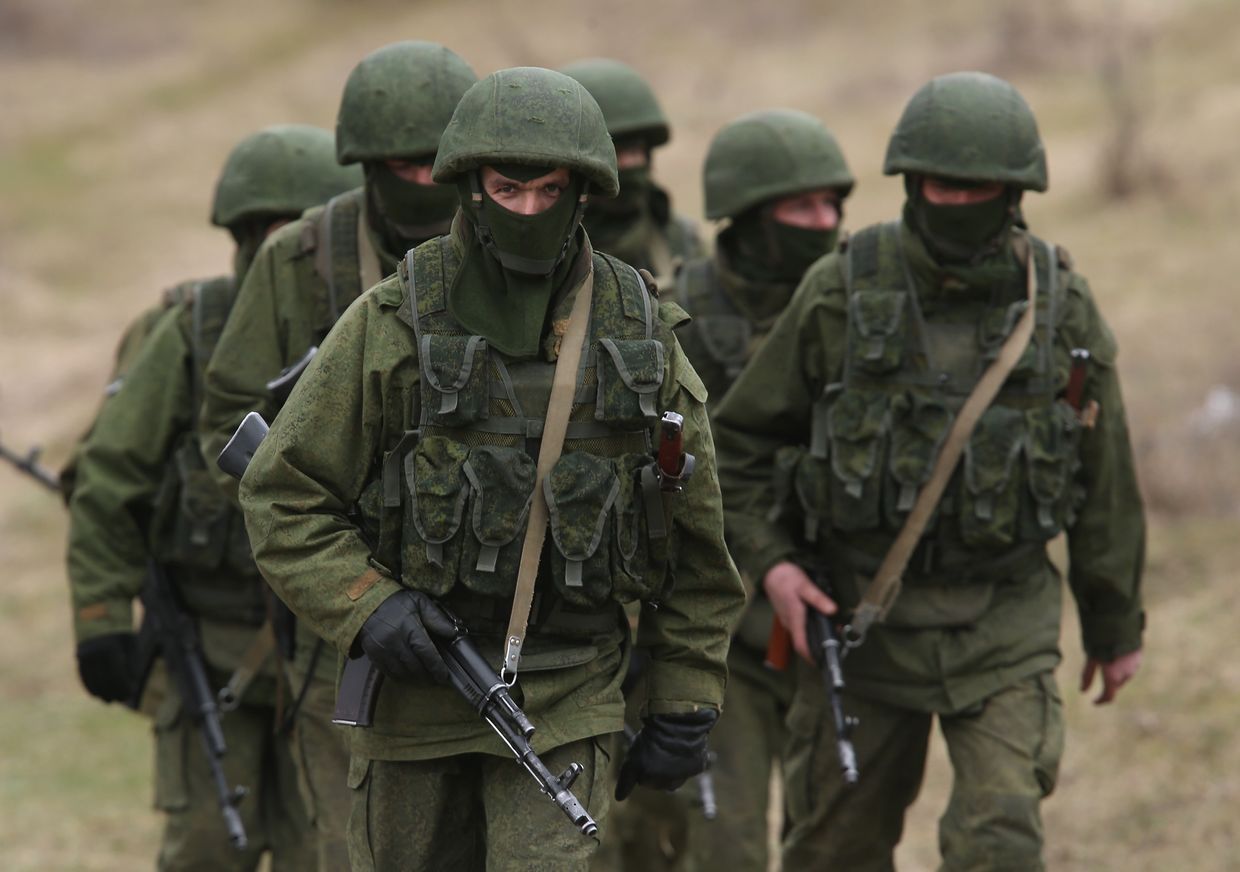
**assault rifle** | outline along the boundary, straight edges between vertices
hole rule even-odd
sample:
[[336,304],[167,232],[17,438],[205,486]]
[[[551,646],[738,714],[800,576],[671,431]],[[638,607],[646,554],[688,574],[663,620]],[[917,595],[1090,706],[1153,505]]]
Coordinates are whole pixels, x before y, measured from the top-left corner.
[[41,451],[38,447],[31,448],[24,456],[12,451],[0,443],[0,458],[8,462],[20,471],[31,477],[50,490],[60,492],[61,488],[57,475],[38,463]]
[[[856,754],[851,737],[858,723],[857,718],[848,716],[844,713],[842,697],[845,686],[842,663],[846,650],[840,639],[833,618],[807,605],[806,630],[809,644],[821,673],[835,728],[836,743],[841,772],[846,785],[856,784],[859,777]],[[790,658],[790,634],[776,617],[772,624],[765,665],[776,670],[786,669]],[[830,594],[829,586],[819,573],[816,579],[820,588]]]
[[[584,836],[594,837],[597,832],[597,824],[571,791],[571,785],[584,768],[574,761],[560,776],[553,775],[529,744],[536,729],[512,698],[507,687],[478,650],[464,625],[454,615],[447,613],[457,629],[452,639],[434,639],[436,647],[447,667],[453,687],[492,728],[517,760],[537,782],[541,791],[553,800]],[[341,678],[333,723],[349,726],[366,727],[372,724],[375,705],[384,677],[364,655],[359,658],[347,661]]]
[[202,645],[195,622],[182,606],[172,583],[163,567],[154,560],[149,560],[147,575],[140,596],[144,609],[144,617],[138,633],[138,672],[134,696],[125,703],[136,711],[155,659],[161,656],[181,698],[183,710],[197,729],[202,740],[220,808],[232,845],[239,850],[246,849],[248,840],[237,806],[247,793],[246,787],[229,787],[221,762],[227,750],[221,725],[219,707],[207,677]]
[[[501,680],[478,650],[463,623],[448,613],[457,631],[451,639],[433,639],[447,668],[453,687],[492,728],[547,796],[564,812],[584,836],[594,837],[597,833],[597,824],[571,791],[571,785],[584,769],[575,761],[560,776],[553,775],[533,749],[529,741],[536,729],[510,695],[507,684]],[[341,677],[333,723],[367,728],[372,725],[374,712],[384,676],[365,655],[347,661]],[[258,445],[266,435],[267,425],[257,413],[251,411],[221,453],[218,463],[221,469],[235,476],[244,471]]]

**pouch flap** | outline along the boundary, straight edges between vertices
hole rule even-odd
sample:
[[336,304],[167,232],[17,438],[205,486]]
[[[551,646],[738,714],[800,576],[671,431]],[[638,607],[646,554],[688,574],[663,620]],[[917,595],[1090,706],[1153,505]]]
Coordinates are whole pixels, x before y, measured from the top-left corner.
[[867,338],[890,337],[900,329],[907,303],[907,293],[903,290],[862,290],[854,293],[850,302],[852,321],[861,336]]
[[981,417],[965,451],[965,481],[969,491],[975,495],[997,492],[1004,488],[1011,476],[1017,458],[1024,443],[1025,427],[1025,415],[1021,410],[1003,406],[990,406]]
[[[658,390],[662,383],[664,364],[664,349],[660,340],[619,340],[608,338],[600,338],[597,345],[605,351],[616,373],[629,389],[640,394],[650,393]],[[599,355],[600,366],[604,364],[604,355]],[[600,379],[600,390],[602,390],[603,379]]]
[[481,336],[461,336],[434,334],[427,334],[422,337],[420,352],[423,374],[430,386],[443,393],[455,393],[467,384],[476,364],[481,368],[485,359],[487,347],[485,338]]
[[447,542],[459,528],[469,490],[463,467],[469,454],[468,445],[441,436],[427,436],[420,440],[415,451],[407,456],[404,464],[408,487],[413,499],[413,519],[419,533],[425,542],[433,544]]
[[478,541],[484,545],[501,547],[513,541],[526,525],[536,479],[536,465],[532,458],[520,449],[484,445],[473,448],[464,467],[464,472],[475,494],[472,509],[472,527]]
[[593,555],[602,538],[609,512],[618,495],[620,486],[610,459],[597,457],[583,452],[575,452],[562,456],[542,483],[549,509],[551,533],[561,554],[569,561],[585,561]]

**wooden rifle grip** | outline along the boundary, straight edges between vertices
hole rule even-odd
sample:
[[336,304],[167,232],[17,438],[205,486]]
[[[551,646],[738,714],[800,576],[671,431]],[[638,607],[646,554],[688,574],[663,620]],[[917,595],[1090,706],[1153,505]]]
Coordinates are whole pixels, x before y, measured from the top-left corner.
[[764,663],[765,666],[776,671],[783,671],[787,668],[790,661],[791,649],[791,637],[789,631],[783,626],[777,617],[773,617]]

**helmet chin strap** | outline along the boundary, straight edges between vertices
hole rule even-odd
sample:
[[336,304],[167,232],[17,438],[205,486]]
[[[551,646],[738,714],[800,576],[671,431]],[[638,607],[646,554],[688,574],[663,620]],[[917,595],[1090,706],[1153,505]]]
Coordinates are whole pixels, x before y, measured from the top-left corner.
[[569,227],[559,252],[554,259],[535,259],[499,249],[485,216],[479,170],[475,169],[468,173],[470,185],[470,205],[473,212],[477,236],[484,247],[505,269],[522,274],[544,277],[550,276],[562,262],[569,248],[576,230],[580,224],[588,201],[589,181],[584,181]]

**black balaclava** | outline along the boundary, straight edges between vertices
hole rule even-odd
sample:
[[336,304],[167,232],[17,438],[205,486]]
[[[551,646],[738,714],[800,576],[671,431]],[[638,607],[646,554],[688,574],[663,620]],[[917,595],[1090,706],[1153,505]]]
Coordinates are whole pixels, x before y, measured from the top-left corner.
[[[473,228],[473,241],[469,244],[448,295],[448,310],[463,327],[486,338],[491,345],[505,354],[526,359],[538,355],[545,321],[554,293],[566,278],[580,244],[578,231],[584,207],[585,182],[575,174],[554,205],[535,215],[523,215],[504,208],[489,197],[483,189],[477,169],[458,181],[457,187],[463,212]],[[507,177],[525,182],[549,173],[554,168],[502,165],[494,168]]]
[[720,241],[727,249],[731,266],[741,276],[754,281],[797,282],[812,263],[835,248],[839,236],[839,228],[843,218],[842,204],[837,204],[840,216],[835,229],[823,230],[798,227],[775,220],[773,216],[774,204],[768,203],[748,210],[735,218],[730,225],[720,236]]
[[426,240],[447,233],[459,203],[457,192],[452,185],[420,184],[406,181],[380,161],[364,163],[366,197],[372,228],[377,235],[384,250],[397,257]]
[[905,220],[925,243],[931,254],[944,263],[977,263],[996,252],[1004,243],[1011,228],[1021,221],[1019,206],[1022,192],[1019,188],[1008,187],[991,199],[969,205],[938,205],[927,202],[922,189],[922,175],[905,175],[907,199],[904,209]]

